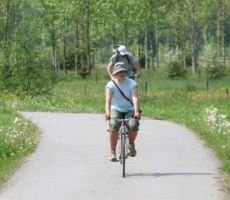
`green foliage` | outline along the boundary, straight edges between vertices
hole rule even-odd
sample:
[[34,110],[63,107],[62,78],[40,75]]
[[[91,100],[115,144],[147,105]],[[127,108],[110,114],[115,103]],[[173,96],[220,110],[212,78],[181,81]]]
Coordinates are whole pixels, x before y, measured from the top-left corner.
[[173,61],[169,63],[168,68],[168,77],[172,79],[184,78],[185,77],[187,72],[180,63],[181,62],[175,61]]
[[208,63],[204,69],[204,71],[206,75],[207,79],[217,79],[223,77],[225,73],[225,70],[224,65],[219,62],[215,61],[212,62],[214,63]]
[[50,92],[51,88],[51,72],[50,68],[46,66],[45,54],[43,53],[43,49],[41,45],[41,39],[39,35],[38,36],[39,30],[38,21],[34,20],[27,16],[28,20],[21,21],[19,28],[15,30],[15,43],[11,46],[10,55],[10,59],[13,62],[6,64],[6,61],[2,67],[0,73],[0,84],[1,88],[16,92],[17,94],[24,95],[24,94],[31,95],[46,94]]
[[207,45],[204,47],[204,51],[203,54],[205,62],[204,71],[207,80],[208,79],[216,79],[220,78],[225,75],[225,69],[223,64],[219,59],[217,56],[217,51],[215,47],[215,45]]
[[230,65],[229,63],[225,70],[225,74],[229,77],[230,77]]

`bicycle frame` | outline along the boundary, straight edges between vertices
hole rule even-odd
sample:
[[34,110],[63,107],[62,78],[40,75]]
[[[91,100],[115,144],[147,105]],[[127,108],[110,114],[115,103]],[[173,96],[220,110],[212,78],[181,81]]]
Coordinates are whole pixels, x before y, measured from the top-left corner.
[[111,118],[114,119],[116,121],[121,122],[121,125],[118,132],[118,138],[119,142],[117,144],[119,151],[119,160],[122,165],[122,177],[125,177],[125,162],[128,156],[128,150],[127,152],[128,146],[127,141],[128,133],[128,129],[126,125],[126,122],[130,119],[121,119]]

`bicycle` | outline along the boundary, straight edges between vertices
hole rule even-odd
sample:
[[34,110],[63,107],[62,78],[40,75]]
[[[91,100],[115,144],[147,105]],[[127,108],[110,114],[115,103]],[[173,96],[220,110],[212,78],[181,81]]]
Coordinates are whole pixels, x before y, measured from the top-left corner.
[[121,122],[121,125],[118,132],[118,141],[120,141],[116,144],[118,144],[118,148],[119,152],[118,151],[119,156],[119,160],[121,165],[122,165],[122,176],[124,179],[125,175],[126,171],[125,172],[126,166],[126,160],[128,156],[128,142],[127,144],[128,132],[129,132],[127,127],[125,123],[129,121],[129,117],[128,119],[121,119],[111,118],[111,117],[108,119],[112,119],[116,121]]

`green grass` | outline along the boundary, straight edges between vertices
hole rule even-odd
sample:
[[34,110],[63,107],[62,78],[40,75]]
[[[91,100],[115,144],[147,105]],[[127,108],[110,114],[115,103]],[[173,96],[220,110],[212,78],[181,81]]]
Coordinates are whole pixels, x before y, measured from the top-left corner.
[[[226,173],[228,178],[230,178],[230,138],[229,127],[226,129],[221,128],[221,122],[218,116],[225,116],[225,121],[230,121],[230,94],[226,91],[230,91],[230,77],[225,77],[219,80],[209,80],[208,89],[206,80],[196,76],[192,76],[179,80],[171,80],[167,78],[164,72],[159,71],[144,73],[138,82],[140,94],[141,108],[143,111],[143,115],[147,117],[165,120],[170,120],[185,125],[196,132],[206,143],[210,147],[215,150],[217,155],[223,162],[222,170]],[[92,73],[92,76],[84,80],[78,77],[71,75],[59,77],[58,83],[53,90],[53,96],[27,97],[15,100],[12,96],[7,95],[3,95],[4,99],[10,104],[14,104],[19,110],[42,111],[69,112],[91,112],[104,113],[104,88],[108,79],[105,68]],[[216,108],[218,110],[215,116],[219,120],[213,127],[208,120],[210,116],[204,110],[208,108]],[[227,189],[230,190],[229,184]]]
[[17,168],[23,161],[25,157],[29,154],[33,152],[37,145],[39,132],[38,128],[31,123],[26,121],[3,101],[1,99],[0,104],[0,161],[0,183],[5,182],[8,178]]
[[2,160],[4,159],[0,159],[0,167],[1,165],[0,170],[1,170],[0,175],[0,183],[5,182],[15,171],[20,165],[24,159],[24,157],[9,157],[9,158]]

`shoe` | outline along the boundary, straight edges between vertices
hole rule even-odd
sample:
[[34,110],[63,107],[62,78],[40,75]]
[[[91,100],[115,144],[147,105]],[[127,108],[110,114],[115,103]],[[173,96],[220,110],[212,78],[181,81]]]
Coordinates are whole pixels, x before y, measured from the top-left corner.
[[135,157],[136,155],[136,153],[135,144],[129,144],[128,148],[129,150],[129,154],[131,157]]
[[116,151],[115,150],[111,150],[111,154],[110,155],[109,160],[113,162],[117,161],[116,156]]

